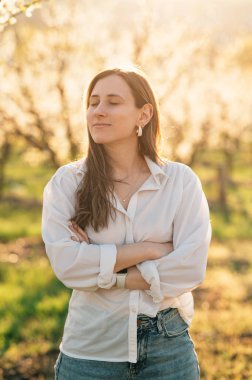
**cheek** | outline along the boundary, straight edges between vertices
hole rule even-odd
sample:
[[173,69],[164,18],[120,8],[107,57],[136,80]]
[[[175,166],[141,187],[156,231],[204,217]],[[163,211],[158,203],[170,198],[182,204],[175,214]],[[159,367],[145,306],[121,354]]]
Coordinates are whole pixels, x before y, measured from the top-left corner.
[[87,110],[86,117],[86,122],[89,129],[90,129],[90,125],[92,124],[92,112],[88,111]]
[[86,112],[86,118],[87,120],[90,119],[91,115],[91,111],[89,108]]

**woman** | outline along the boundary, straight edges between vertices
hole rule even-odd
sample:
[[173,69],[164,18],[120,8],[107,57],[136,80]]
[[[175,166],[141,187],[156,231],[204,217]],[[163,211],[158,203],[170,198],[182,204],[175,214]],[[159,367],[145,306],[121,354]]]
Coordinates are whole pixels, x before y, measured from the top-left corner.
[[87,157],[76,162],[67,164],[59,169],[45,187],[44,196],[42,231],[47,253],[56,276],[66,286],[73,289],[58,358],[55,367],[55,378],[79,380],[124,379],[175,379],[195,380],[199,378],[199,366],[193,343],[188,331],[193,315],[193,300],[191,291],[202,282],[205,274],[210,233],[209,213],[207,203],[198,178],[190,168],[180,163],[160,161],[157,150],[159,135],[159,113],[156,99],[145,75],[137,69],[127,70],[117,68],[103,71],[93,78],[87,92],[87,122],[89,138],[89,147]]

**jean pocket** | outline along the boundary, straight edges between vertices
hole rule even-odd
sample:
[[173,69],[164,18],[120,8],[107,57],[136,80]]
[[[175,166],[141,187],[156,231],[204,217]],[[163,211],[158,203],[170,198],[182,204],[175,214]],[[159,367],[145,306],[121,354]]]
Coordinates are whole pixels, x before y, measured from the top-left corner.
[[184,333],[188,331],[189,326],[188,325],[183,319],[180,315],[177,309],[173,309],[171,312],[167,313],[161,314],[159,318],[159,323],[161,327],[163,333],[166,337],[170,338],[174,338],[184,334]]
[[58,378],[59,371],[60,365],[62,358],[62,352],[60,352],[58,356],[54,366],[55,380],[59,379]]

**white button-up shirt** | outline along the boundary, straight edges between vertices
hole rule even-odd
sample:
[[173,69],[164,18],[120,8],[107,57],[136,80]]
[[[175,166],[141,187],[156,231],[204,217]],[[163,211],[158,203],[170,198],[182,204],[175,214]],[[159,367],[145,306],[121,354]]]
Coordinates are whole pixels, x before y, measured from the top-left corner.
[[[158,311],[169,307],[178,308],[180,315],[190,325],[193,316],[194,306],[191,291],[202,283],[205,275],[208,248],[211,234],[208,205],[199,180],[195,173],[186,165],[173,162],[166,162],[162,165],[158,165],[145,156],[151,175],[131,198],[126,211],[117,197],[114,205],[116,209],[116,220],[109,220],[108,226],[99,232],[95,232],[91,227],[85,228],[91,243],[71,241],[72,233],[68,226],[70,219],[75,215],[75,193],[85,171],[85,159],[60,167],[45,187],[44,194],[42,224],[42,234],[49,260],[58,279],[67,287],[73,289],[60,349],[63,353],[76,358],[119,362],[124,361],[137,362],[137,314],[144,314],[154,317]],[[146,281],[152,285],[149,291],[121,289],[115,288],[116,276],[114,269],[117,252],[116,245],[128,244],[141,241],[162,242],[173,241],[174,251],[160,259],[142,262],[138,267]]]

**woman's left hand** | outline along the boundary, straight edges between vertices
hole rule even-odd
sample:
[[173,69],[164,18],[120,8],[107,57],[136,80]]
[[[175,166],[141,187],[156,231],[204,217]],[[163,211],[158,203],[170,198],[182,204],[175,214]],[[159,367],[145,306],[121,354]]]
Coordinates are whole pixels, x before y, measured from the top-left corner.
[[72,240],[80,242],[86,242],[88,244],[90,243],[89,240],[88,236],[85,231],[80,228],[76,223],[72,221],[72,222],[69,223],[69,227],[72,232],[75,234],[71,236],[71,238]]

